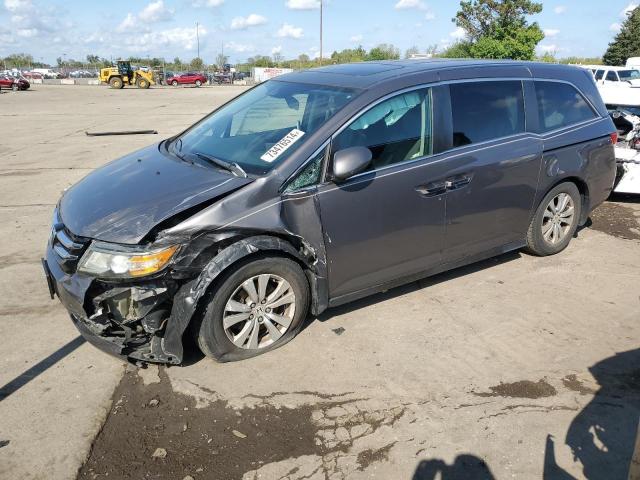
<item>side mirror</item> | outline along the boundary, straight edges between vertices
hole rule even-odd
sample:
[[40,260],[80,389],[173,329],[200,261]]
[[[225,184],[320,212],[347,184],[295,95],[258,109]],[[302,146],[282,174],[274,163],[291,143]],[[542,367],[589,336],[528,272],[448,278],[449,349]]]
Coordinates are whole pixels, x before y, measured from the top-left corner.
[[372,153],[368,148],[359,146],[357,147],[350,147],[336,152],[333,157],[333,179],[337,182],[344,181],[353,176],[364,171],[371,163],[372,157]]

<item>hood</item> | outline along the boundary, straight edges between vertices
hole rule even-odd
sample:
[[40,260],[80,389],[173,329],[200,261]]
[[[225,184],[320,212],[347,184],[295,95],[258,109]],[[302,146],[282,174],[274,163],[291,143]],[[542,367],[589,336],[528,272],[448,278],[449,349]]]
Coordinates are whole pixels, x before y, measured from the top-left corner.
[[189,208],[222,196],[251,182],[251,178],[241,178],[215,168],[193,165],[161,152],[157,143],[97,169],[66,191],[60,202],[59,211],[63,223],[74,234],[104,241],[127,244],[136,244],[159,223]]

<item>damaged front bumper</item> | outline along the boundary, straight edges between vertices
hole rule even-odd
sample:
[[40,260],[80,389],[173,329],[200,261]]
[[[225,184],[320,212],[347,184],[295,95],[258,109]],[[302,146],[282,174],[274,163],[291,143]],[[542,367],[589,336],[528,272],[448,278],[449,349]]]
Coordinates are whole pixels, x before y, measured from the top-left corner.
[[170,318],[173,298],[179,287],[178,283],[163,275],[151,279],[137,280],[133,283],[125,281],[107,282],[76,271],[77,260],[82,252],[72,252],[65,258],[61,257],[60,250],[55,248],[53,239],[48,245],[43,265],[51,293],[57,295],[63,305],[68,311],[75,326],[87,341],[103,351],[123,359],[134,361],[180,364],[182,360],[182,329],[179,333],[179,338],[170,341],[171,348],[165,348],[167,336],[172,330],[167,328]]

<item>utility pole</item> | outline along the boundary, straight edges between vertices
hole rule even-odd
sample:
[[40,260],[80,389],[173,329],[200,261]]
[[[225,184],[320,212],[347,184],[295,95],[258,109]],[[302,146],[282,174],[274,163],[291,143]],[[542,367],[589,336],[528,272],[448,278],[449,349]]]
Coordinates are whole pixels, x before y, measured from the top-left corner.
[[323,2],[324,1],[320,0],[320,58],[319,56],[320,61],[320,65],[322,65],[323,51]]
[[196,22],[196,28],[197,46],[197,57],[198,59],[200,58],[200,54],[199,37],[199,22]]

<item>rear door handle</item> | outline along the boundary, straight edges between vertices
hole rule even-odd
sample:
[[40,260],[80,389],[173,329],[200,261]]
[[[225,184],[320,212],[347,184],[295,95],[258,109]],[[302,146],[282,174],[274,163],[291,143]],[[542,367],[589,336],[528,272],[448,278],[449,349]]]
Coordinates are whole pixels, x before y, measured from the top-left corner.
[[453,190],[461,188],[469,184],[472,179],[472,175],[464,175],[462,176],[454,177],[445,181],[445,185],[447,190]]
[[445,193],[447,189],[447,182],[444,181],[440,182],[435,182],[415,187],[415,191],[419,193],[420,195],[428,197],[433,196],[439,195]]

